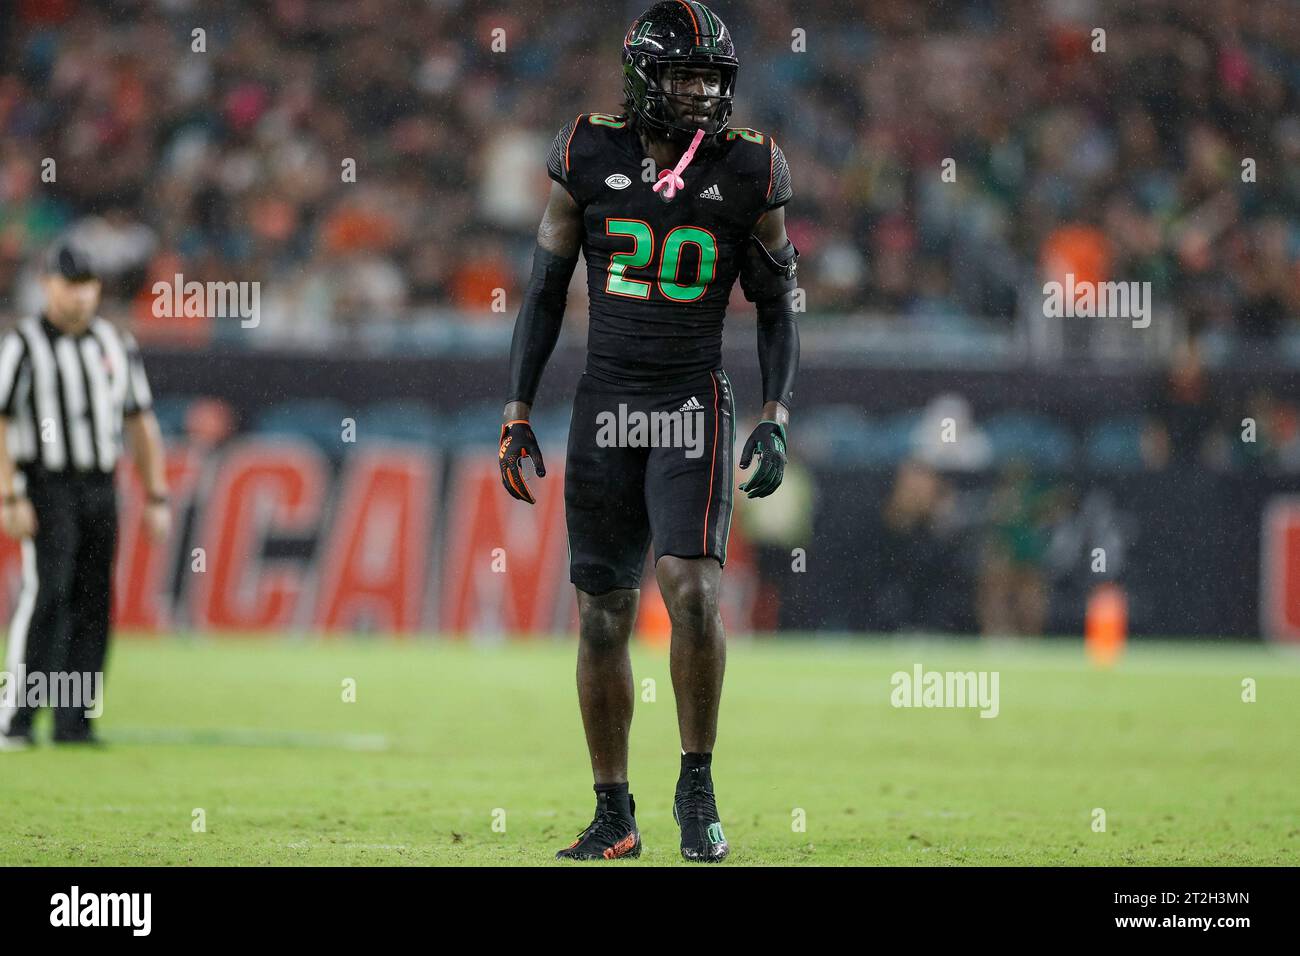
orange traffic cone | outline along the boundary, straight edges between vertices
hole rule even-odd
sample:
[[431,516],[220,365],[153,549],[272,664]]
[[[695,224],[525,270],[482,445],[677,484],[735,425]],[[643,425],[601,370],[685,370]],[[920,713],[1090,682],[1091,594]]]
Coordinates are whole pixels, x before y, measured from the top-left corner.
[[1099,584],[1092,592],[1087,603],[1085,626],[1085,652],[1094,665],[1108,668],[1117,662],[1124,649],[1127,637],[1127,600],[1123,589],[1113,581]]

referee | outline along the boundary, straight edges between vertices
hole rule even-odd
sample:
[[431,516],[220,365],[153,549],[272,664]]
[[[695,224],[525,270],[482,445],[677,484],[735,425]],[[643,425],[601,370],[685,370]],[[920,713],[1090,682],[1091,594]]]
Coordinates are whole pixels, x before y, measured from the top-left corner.
[[[134,340],[97,315],[101,285],[83,251],[61,242],[45,258],[42,279],[46,308],[40,316],[24,319],[0,338],[0,520],[5,534],[22,542],[22,588],[9,631],[5,668],[15,686],[0,698],[0,750],[20,749],[32,743],[33,719],[41,705],[53,708],[55,743],[96,743],[88,711],[102,706],[102,700],[85,701],[86,688],[98,695],[107,651],[117,519],[114,474],[125,430],[149,500],[145,521],[150,538],[161,543],[169,532],[163,449],[143,365]],[[82,700],[52,699],[55,688],[68,689],[71,675],[79,675]],[[43,674],[44,696],[32,689],[40,686]]]

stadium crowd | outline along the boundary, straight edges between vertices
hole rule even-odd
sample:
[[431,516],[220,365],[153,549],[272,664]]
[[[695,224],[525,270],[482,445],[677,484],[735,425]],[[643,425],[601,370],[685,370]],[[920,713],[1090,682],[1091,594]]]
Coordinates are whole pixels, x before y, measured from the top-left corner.
[[[552,0],[112,0],[13,0],[0,5],[0,301],[20,312],[31,302],[30,265],[50,238],[71,226],[99,253],[112,300],[135,311],[147,336],[152,283],[159,279],[259,281],[263,287],[258,343],[326,346],[349,340],[367,325],[424,309],[453,310],[476,323],[509,324],[514,309],[492,311],[493,289],[521,290],[545,191],[544,152],[556,130],[578,112],[617,111],[622,103],[618,56],[624,27],[644,4],[575,5]],[[1300,316],[1300,19],[1291,0],[1042,0],[872,0],[721,0],[714,6],[733,32],[742,60],[735,122],[772,132],[790,159],[796,198],[788,211],[789,231],[806,258],[801,277],[813,315],[873,312],[952,323],[1013,321],[1048,274],[1152,281],[1155,295],[1182,312],[1192,327],[1271,337]],[[580,328],[586,301],[578,270],[569,313]],[[948,158],[956,181],[940,175]]]

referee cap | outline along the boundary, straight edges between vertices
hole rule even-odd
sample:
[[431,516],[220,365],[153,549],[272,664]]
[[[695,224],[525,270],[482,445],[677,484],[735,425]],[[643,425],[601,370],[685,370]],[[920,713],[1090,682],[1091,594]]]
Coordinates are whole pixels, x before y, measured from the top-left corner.
[[83,250],[66,241],[56,242],[46,253],[44,268],[45,274],[58,274],[68,281],[75,282],[89,281],[97,278],[97,274],[89,257]]

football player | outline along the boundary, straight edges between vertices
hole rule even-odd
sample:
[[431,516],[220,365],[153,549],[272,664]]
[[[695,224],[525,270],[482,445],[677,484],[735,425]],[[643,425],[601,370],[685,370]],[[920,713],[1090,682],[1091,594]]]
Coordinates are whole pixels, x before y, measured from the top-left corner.
[[612,859],[639,855],[642,846],[626,771],[634,695],[629,649],[647,547],[653,539],[656,577],[672,623],[670,660],[682,753],[673,809],[686,861],[716,862],[728,854],[710,775],[726,654],[718,598],[733,506],[733,389],[720,364],[724,313],[736,278],[756,308],[763,393],[761,420],[742,448],[740,468],[757,464],[740,489],[754,499],[770,495],[781,483],[786,457],[786,429],[799,356],[793,305],[798,252],[786,235],[783,208],[792,195],[786,156],[767,133],[729,125],[739,63],[728,30],[704,2],[664,0],[635,19],[623,42],[624,112],[580,114],[560,130],[550,150],[547,173],[554,182],[538,233],[531,277],[515,326],[510,361],[510,389],[498,447],[502,480],[512,497],[534,502],[521,465],[528,458],[538,479],[546,471],[529,415],[544,367],[559,335],[568,286],[581,249],[586,260],[590,300],[587,364],[574,398],[564,489],[572,584],[576,586],[581,620],[576,683],[597,795],[595,819],[557,858]]

